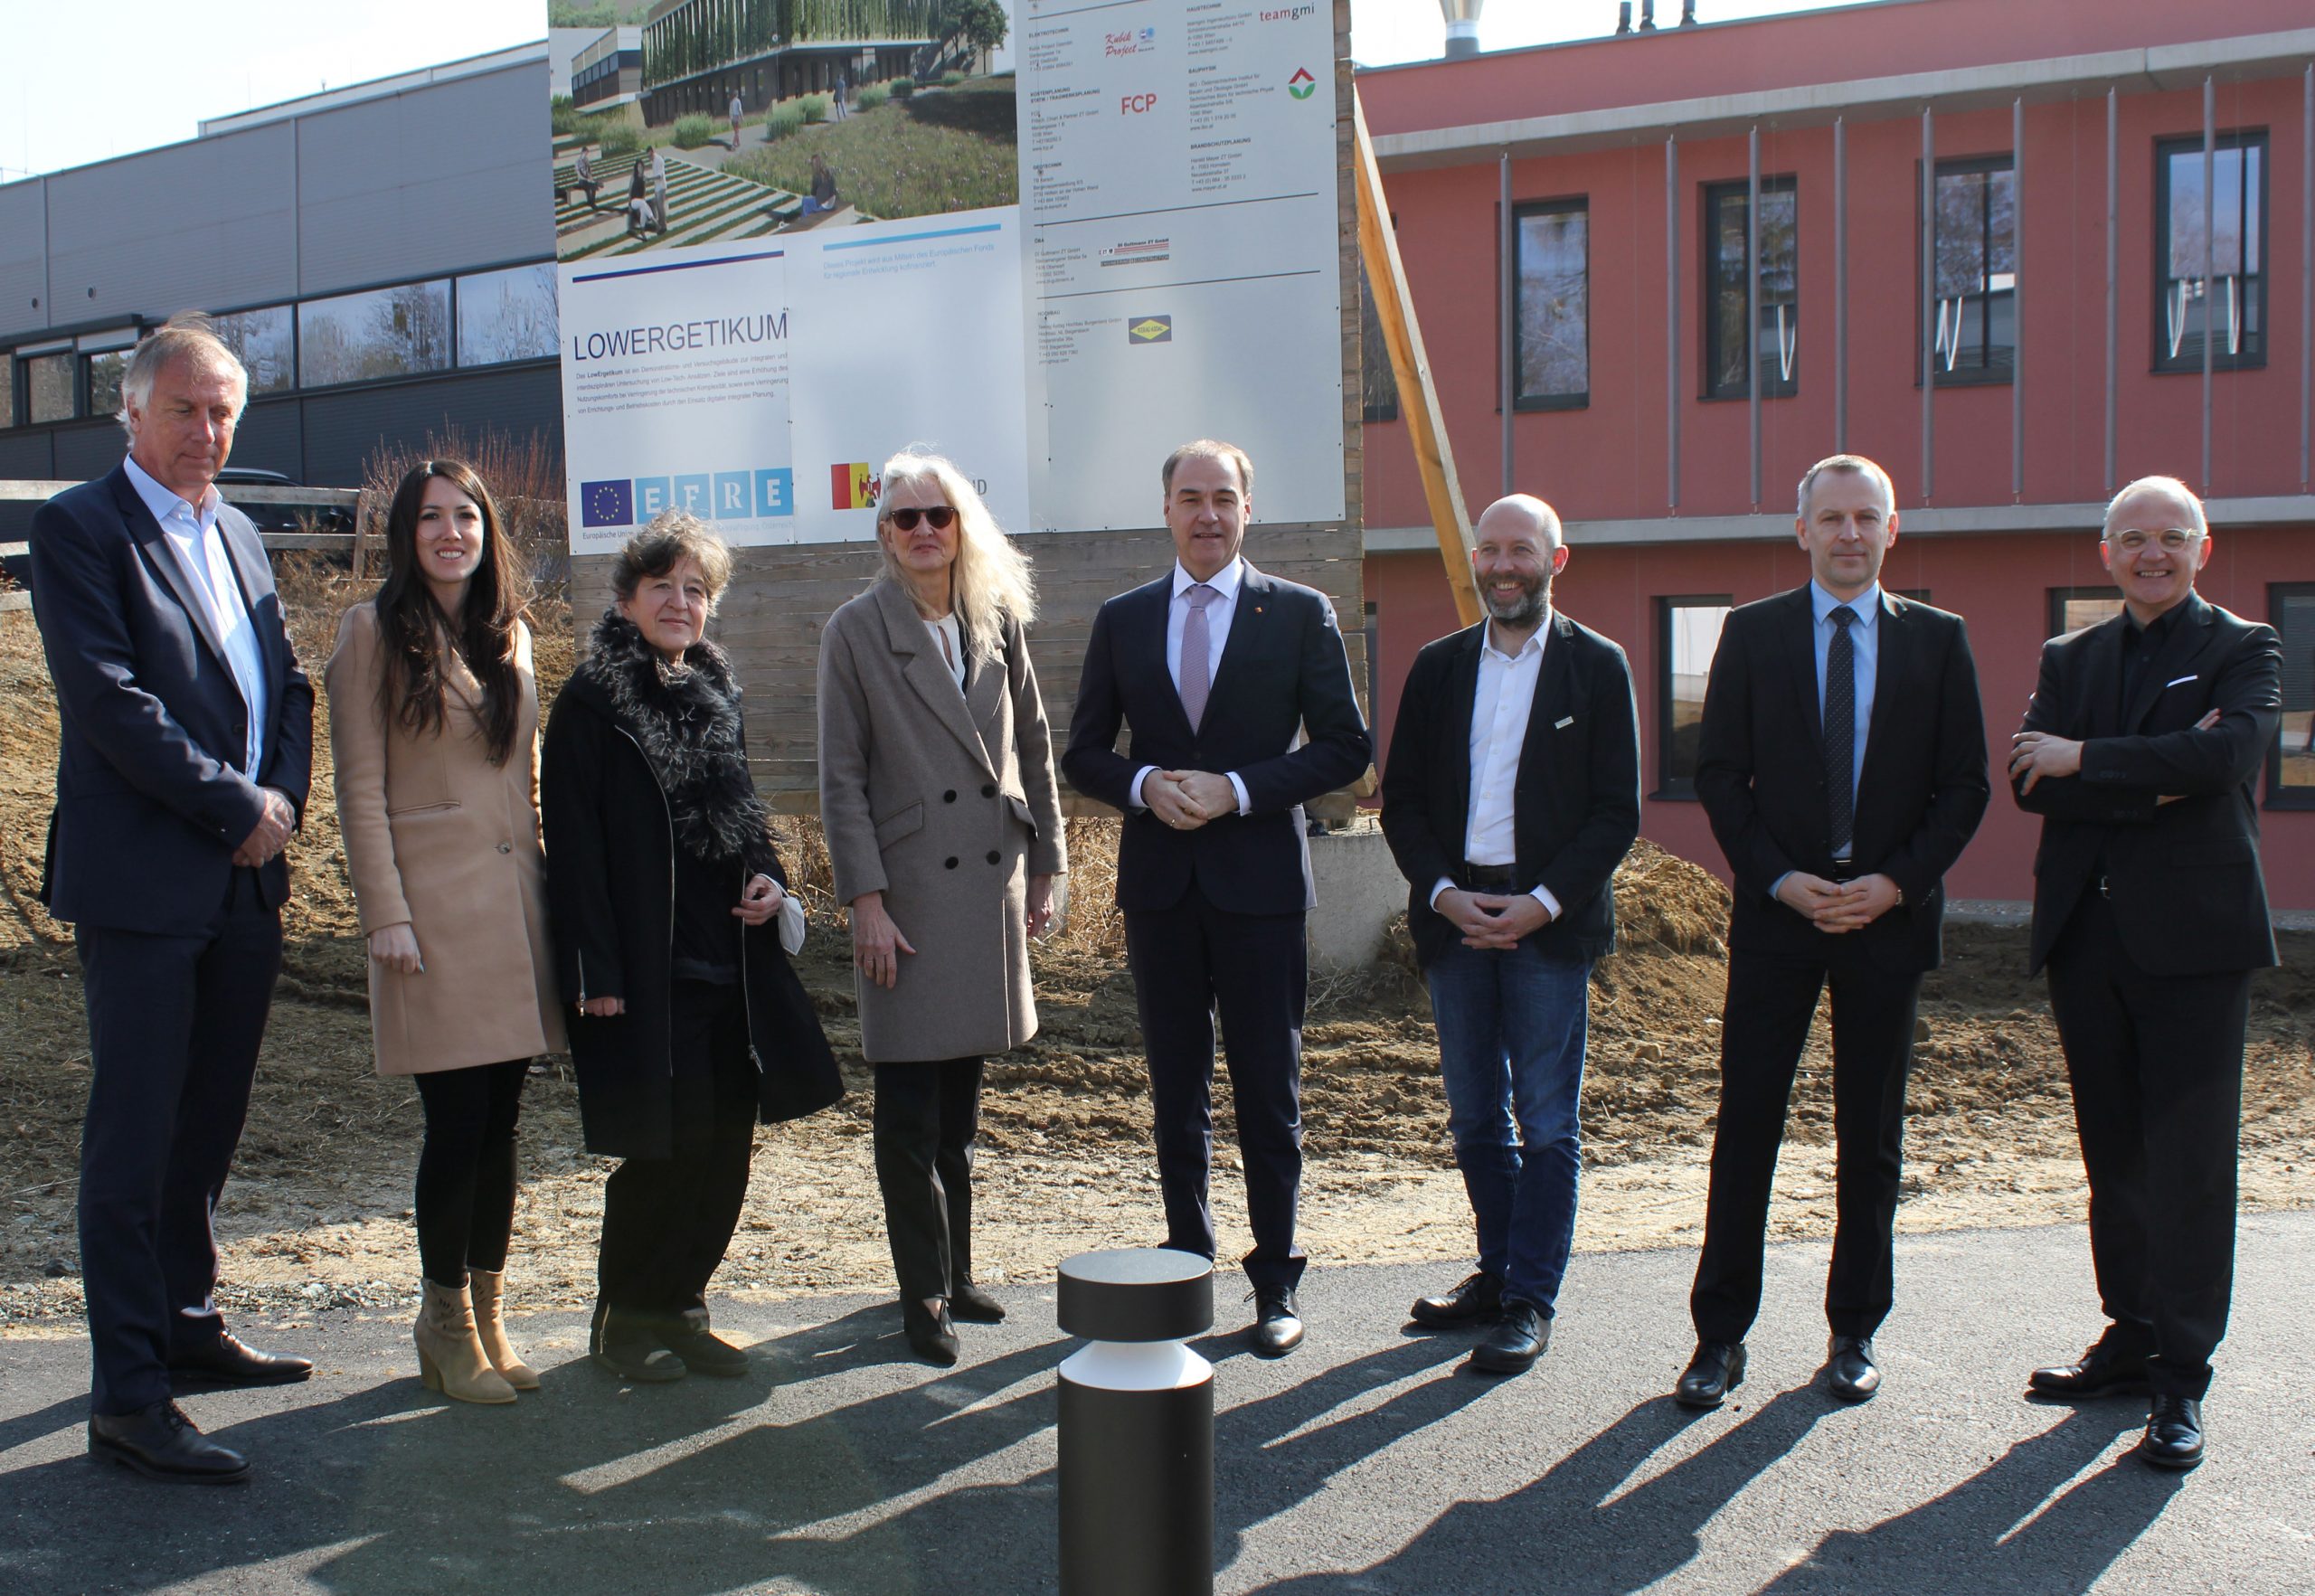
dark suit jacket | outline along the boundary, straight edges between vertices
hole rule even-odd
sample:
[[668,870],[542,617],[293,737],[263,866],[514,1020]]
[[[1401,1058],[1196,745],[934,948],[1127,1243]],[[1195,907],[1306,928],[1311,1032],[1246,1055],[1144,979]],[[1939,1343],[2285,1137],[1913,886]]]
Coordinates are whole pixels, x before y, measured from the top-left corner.
[[[1820,957],[1827,936],[1770,893],[1787,871],[1834,875],[1809,586],[1797,590],[1737,608],[1728,616],[1710,672],[1695,785],[1734,878],[1731,942],[1754,951]],[[1898,884],[1906,901],[1855,935],[1890,973],[1926,971],[1940,963],[1943,876],[1970,839],[1989,799],[1988,759],[1977,681],[1964,622],[1957,616],[1884,591],[1866,748],[1855,802],[1850,874],[1885,874]]]
[[[2031,968],[2040,970],[2081,896],[2103,874],[2124,945],[2142,969],[2162,975],[2202,974],[2269,967],[2277,963],[2260,864],[2254,782],[2276,734],[2280,708],[2281,644],[2273,628],[2241,619],[2191,594],[2126,706],[2121,703],[2124,617],[2045,643],[2038,681],[2022,728],[2084,741],[2079,775],[2039,780],[2030,793],[2013,791],[2021,808],[2045,817],[2036,861]],[[2213,708],[2223,713],[2208,731],[2194,725]]]
[[[247,711],[201,593],[127,476],[118,467],[100,479],[66,490],[34,512],[29,545],[34,604],[62,726],[55,810],[52,817],[44,900],[59,920],[91,926],[194,936],[208,927],[226,897],[233,852],[263,818],[262,787],[282,790],[301,816],[309,789],[313,692],[289,647],[266,554],[253,525],[235,508],[222,506],[217,519],[260,644],[269,691],[263,769],[253,779],[235,768],[247,744]],[[287,861],[278,856],[259,874],[264,902],[276,909],[288,898]]]
[[[1209,902],[1229,912],[1292,914],[1313,905],[1301,804],[1355,781],[1371,762],[1371,741],[1352,687],[1346,652],[1330,603],[1315,590],[1266,576],[1248,563],[1202,724],[1193,732],[1165,662],[1172,574],[1106,601],[1094,619],[1061,770],[1077,791],[1125,811],[1116,874],[1118,902],[1129,912],[1173,908],[1195,883]],[[1129,803],[1132,777],[1144,765],[1238,774],[1248,791],[1250,813],[1224,816],[1191,831],[1177,831]],[[1132,729],[1127,753],[1114,751],[1121,722]],[[1294,747],[1298,728],[1307,730],[1308,741]]]
[[[1545,887],[1560,904],[1561,914],[1528,940],[1555,957],[1590,961],[1612,950],[1614,928],[1611,875],[1638,834],[1639,783],[1636,703],[1624,651],[1612,641],[1554,612],[1538,675],[1514,785],[1516,891]],[[1408,926],[1425,967],[1460,934],[1428,903],[1437,881],[1455,875],[1463,857],[1470,805],[1469,742],[1485,621],[1427,645],[1417,656],[1402,693],[1383,785],[1382,827],[1411,889]]]

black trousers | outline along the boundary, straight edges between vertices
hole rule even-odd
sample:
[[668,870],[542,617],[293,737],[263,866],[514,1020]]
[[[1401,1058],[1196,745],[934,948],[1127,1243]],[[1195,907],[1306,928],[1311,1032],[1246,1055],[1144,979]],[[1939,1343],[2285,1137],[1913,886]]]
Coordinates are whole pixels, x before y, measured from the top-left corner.
[[1822,990],[1831,987],[1837,1185],[1836,1232],[1825,1300],[1826,1316],[1835,1335],[1870,1336],[1894,1303],[1893,1226],[1901,1176],[1903,1118],[1921,975],[1888,973],[1852,937],[1815,933],[1822,950],[1815,957],[1778,956],[1732,948],[1722,1031],[1722,1086],[1711,1161],[1706,1236],[1690,1300],[1698,1339],[1740,1342],[1757,1316],[1762,1292],[1764,1235],[1772,1181],[1798,1063]]
[[704,1308],[706,1286],[724,1255],[744,1204],[760,1101],[758,1071],[749,1056],[744,1001],[741,987],[677,979],[672,989],[670,1032],[675,1139],[673,1157],[626,1159],[607,1181],[598,1285],[603,1304],[643,1316],[677,1315]]
[[2053,1008],[2066,1059],[2090,1195],[2089,1229],[2101,1302],[2121,1349],[2151,1354],[2150,1382],[2156,1393],[2201,1399],[2211,1380],[2209,1358],[2225,1334],[2230,1308],[2236,1204],[2239,1118],[2250,972],[2181,977],[2150,974],[2130,959],[2105,898],[2092,893],[2082,900],[2054,948],[2046,967]]
[[971,1182],[984,1070],[982,1059],[976,1057],[943,1062],[875,1064],[873,1135],[874,1163],[901,1299],[910,1305],[951,1295],[954,1286],[972,1280]]
[[282,949],[279,913],[262,903],[256,871],[236,867],[214,919],[200,936],[169,936],[87,926],[76,931],[91,1041],[92,1079],[83,1132],[78,1208],[80,1255],[93,1356],[92,1408],[98,1414],[126,1414],[169,1398],[169,1358],[213,1343],[224,1328],[213,1301],[218,1263],[213,1220],[243,1123]]
[[1129,911],[1123,916],[1151,1082],[1155,1140],[1167,1230],[1165,1245],[1213,1259],[1217,1246],[1209,1199],[1215,1025],[1218,1017],[1233,1096],[1254,1246],[1243,1261],[1249,1280],[1257,1289],[1293,1288],[1302,1273],[1306,1256],[1295,1239],[1302,1160],[1299,1108],[1299,1068],[1307,986],[1305,915],[1242,915],[1215,909],[1194,885],[1179,904],[1161,911]]
[[528,1060],[515,1061],[417,1074],[414,1078],[424,1109],[425,1130],[416,1174],[414,1212],[425,1279],[451,1289],[465,1284],[469,1265],[495,1272],[505,1269],[516,1195],[516,1124]]

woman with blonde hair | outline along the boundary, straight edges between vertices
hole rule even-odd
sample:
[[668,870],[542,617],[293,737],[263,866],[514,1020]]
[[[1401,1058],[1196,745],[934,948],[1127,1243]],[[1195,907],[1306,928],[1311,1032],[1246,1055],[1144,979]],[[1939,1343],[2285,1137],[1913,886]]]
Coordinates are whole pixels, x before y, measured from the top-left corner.
[[463,1401],[506,1403],[540,1382],[510,1346],[502,1319],[502,1287],[516,1195],[515,1120],[529,1060],[565,1045],[553,978],[535,797],[538,709],[521,561],[478,475],[458,460],[432,459],[407,473],[386,519],[387,578],[375,598],[347,609],[326,677],[338,806],[347,865],[368,942],[370,1005],[378,1071],[414,1076],[426,1116],[414,1194],[424,1304],[413,1336],[425,1385]]
[[945,458],[907,451],[883,465],[877,524],[884,571],[869,590],[836,610],[823,631],[818,670],[821,808],[838,901],[850,908],[864,1056],[874,1066],[874,1152],[909,1342],[935,1365],[957,1361],[956,1319],[995,1323],[1005,1309],[972,1279],[970,1180],[985,1055],[1023,1045],[1036,1031],[1027,946],[1051,921],[1054,879],[1066,864],[1050,735],[1025,637],[1036,608],[1028,562],[1000,531],[972,484]]

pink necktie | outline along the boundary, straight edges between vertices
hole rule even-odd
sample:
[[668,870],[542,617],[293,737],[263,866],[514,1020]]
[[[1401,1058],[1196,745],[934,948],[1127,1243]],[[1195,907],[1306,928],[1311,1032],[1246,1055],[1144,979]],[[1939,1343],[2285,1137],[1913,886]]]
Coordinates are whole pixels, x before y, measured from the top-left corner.
[[1205,583],[1196,583],[1186,591],[1189,608],[1183,629],[1179,675],[1179,694],[1186,715],[1194,732],[1199,728],[1211,690],[1210,639],[1205,609],[1219,596],[1217,590]]

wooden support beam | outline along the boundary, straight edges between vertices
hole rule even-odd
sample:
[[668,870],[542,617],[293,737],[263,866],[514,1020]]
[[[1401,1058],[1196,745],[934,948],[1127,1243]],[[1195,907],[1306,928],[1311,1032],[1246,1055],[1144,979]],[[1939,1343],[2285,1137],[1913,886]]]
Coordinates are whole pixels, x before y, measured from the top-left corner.
[[1462,625],[1477,624],[1482,613],[1471,571],[1472,532],[1410,292],[1395,241],[1370,136],[1354,88],[1355,169],[1360,250],[1377,305],[1377,310],[1449,582]]

